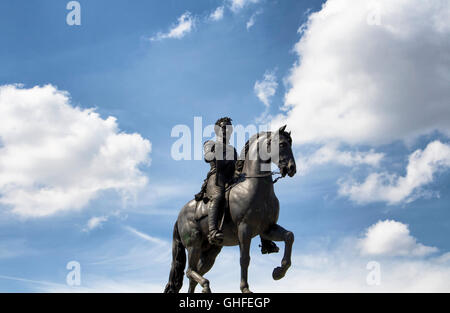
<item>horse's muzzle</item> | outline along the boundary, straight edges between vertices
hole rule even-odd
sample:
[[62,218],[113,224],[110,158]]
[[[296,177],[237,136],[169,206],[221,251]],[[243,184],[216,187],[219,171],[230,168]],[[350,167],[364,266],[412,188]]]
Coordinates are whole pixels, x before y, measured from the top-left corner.
[[296,166],[295,161],[291,160],[286,164],[287,163],[282,163],[280,167],[280,173],[284,178],[287,174],[289,177],[293,177],[296,173]]
[[295,161],[291,160],[290,160],[287,167],[287,175],[288,173],[289,177],[293,177],[296,173],[296,166]]

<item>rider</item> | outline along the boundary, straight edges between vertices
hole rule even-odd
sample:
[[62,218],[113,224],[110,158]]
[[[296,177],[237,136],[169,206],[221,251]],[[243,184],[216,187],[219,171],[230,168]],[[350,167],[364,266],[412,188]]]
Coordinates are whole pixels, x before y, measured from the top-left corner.
[[[220,207],[225,197],[225,186],[233,180],[237,158],[236,150],[229,143],[233,130],[232,123],[232,119],[228,117],[218,119],[215,125],[214,129],[216,136],[216,141],[209,140],[204,143],[204,157],[206,162],[210,163],[211,168],[207,178],[206,193],[210,200],[209,207],[208,221],[209,229],[208,239],[210,243],[220,245],[223,240],[223,234],[218,227],[218,219]],[[279,250],[275,243],[269,240],[261,238],[261,251],[263,254],[279,252]]]
[[235,169],[235,164],[237,160],[237,154],[235,149],[229,143],[233,130],[231,117],[219,118],[215,124],[214,129],[216,136],[216,141],[208,140],[204,145],[204,157],[206,162],[210,163],[211,168],[208,176],[207,193],[210,200],[208,219],[209,230],[208,239],[212,244],[221,244],[223,240],[223,234],[218,227],[218,220],[219,210],[225,196],[225,188],[226,184],[230,183],[233,178]]

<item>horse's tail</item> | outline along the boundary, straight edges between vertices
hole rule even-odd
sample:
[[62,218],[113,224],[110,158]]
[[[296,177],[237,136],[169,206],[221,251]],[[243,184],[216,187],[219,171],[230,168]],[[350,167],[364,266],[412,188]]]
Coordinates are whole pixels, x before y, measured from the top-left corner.
[[184,271],[186,263],[186,253],[179,234],[177,221],[174,226],[173,237],[172,250],[172,254],[173,258],[169,277],[169,281],[165,288],[164,293],[178,293],[181,288],[183,284]]

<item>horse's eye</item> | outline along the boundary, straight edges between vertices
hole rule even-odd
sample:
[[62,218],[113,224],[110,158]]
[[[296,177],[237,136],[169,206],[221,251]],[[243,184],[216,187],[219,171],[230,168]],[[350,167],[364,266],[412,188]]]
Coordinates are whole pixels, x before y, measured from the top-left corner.
[[286,144],[287,143],[284,142],[280,143],[280,147],[283,148],[287,147],[286,146]]

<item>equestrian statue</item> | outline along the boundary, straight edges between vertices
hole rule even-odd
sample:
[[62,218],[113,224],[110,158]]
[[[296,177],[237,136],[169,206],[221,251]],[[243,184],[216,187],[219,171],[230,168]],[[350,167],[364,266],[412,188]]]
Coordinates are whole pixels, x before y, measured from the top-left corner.
[[[204,145],[204,160],[210,164],[210,169],[200,192],[181,209],[173,230],[172,256],[173,258],[168,283],[165,288],[164,293],[178,293],[182,287],[185,267],[187,260],[188,266],[186,274],[190,282],[188,292],[193,293],[199,283],[204,293],[211,292],[209,281],[203,277],[212,267],[223,246],[240,246],[241,277],[240,288],[243,293],[250,293],[248,282],[248,268],[250,261],[250,245],[252,238],[259,235],[261,239],[261,250],[262,254],[279,252],[278,248],[273,241],[285,241],[285,250],[281,265],[273,270],[273,279],[278,280],[284,277],[291,264],[291,254],[294,237],[293,233],[277,224],[279,213],[279,202],[274,191],[274,181],[271,177],[275,174],[271,169],[272,162],[278,166],[281,176],[293,177],[297,171],[292,149],[292,140],[290,132],[286,132],[286,125],[275,132],[261,132],[249,138],[238,159],[236,151],[229,143],[233,130],[231,118],[226,117],[218,120],[215,125],[216,141],[207,141]],[[186,249],[189,255],[186,260]]]

